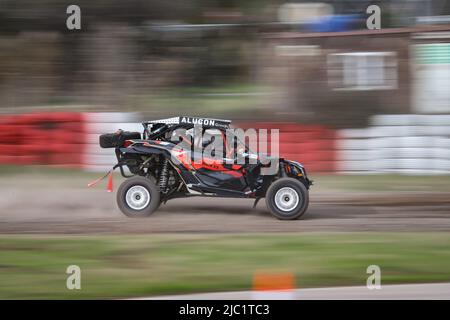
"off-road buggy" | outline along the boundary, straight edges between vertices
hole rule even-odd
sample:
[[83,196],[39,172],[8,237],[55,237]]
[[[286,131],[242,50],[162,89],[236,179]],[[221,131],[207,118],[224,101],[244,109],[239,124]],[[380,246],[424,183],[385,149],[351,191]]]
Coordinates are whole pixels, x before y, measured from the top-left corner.
[[[142,135],[138,132],[128,132],[120,130],[115,133],[100,135],[100,145],[104,148],[114,148],[118,162],[112,169],[120,168],[121,174],[127,178],[120,186],[117,193],[117,202],[120,209],[125,215],[132,217],[150,216],[162,203],[174,198],[197,196],[205,196],[255,199],[254,207],[261,198],[265,198],[267,206],[272,214],[279,219],[288,220],[300,218],[305,212],[309,202],[308,190],[312,182],[308,178],[304,167],[300,163],[280,158],[266,158],[262,161],[263,154],[256,155],[236,136],[231,135],[232,143],[230,143],[230,120],[184,117],[184,116],[146,122],[142,123],[144,128]],[[211,152],[213,159],[206,157],[204,151],[214,140],[217,146],[217,140],[224,141],[223,150]],[[127,173],[123,168],[128,168]],[[194,133],[200,131],[200,135]]]

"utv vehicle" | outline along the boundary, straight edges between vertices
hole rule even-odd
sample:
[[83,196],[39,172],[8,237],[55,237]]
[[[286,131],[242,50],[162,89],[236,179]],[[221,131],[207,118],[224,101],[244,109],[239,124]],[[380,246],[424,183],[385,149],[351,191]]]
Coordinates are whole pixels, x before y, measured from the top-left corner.
[[[223,153],[218,157],[213,153],[215,159],[206,159],[204,154],[195,158],[200,153],[216,139],[226,139],[229,135],[231,121],[215,119],[187,117],[183,116],[141,123],[144,128],[142,135],[138,132],[128,132],[120,130],[115,133],[100,135],[100,145],[104,148],[114,148],[118,162],[112,169],[119,168],[123,176],[127,178],[120,186],[117,193],[117,203],[121,211],[129,217],[142,217],[151,215],[161,204],[171,199],[194,196],[228,197],[233,198],[255,198],[254,207],[261,198],[265,198],[268,209],[277,219],[288,220],[297,219],[303,215],[308,208],[309,200],[308,190],[312,183],[307,176],[305,169],[300,163],[280,158],[275,158],[275,169],[268,172],[268,161],[262,161],[262,155],[253,154],[246,144],[234,136],[232,144],[226,141]],[[190,150],[180,147],[180,142],[186,142]],[[201,131],[201,135],[194,135],[194,130]],[[128,168],[129,173],[124,171],[124,167]],[[174,134],[181,130],[181,135]]]

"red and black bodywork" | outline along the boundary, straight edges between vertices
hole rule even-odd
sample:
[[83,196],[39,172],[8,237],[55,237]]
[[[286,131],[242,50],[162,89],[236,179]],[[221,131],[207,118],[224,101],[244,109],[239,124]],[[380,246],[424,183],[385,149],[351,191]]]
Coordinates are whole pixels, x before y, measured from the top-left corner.
[[[245,150],[243,162],[236,163],[206,158],[202,155],[196,154],[195,144],[200,142],[191,141],[184,136],[178,137],[175,142],[171,137],[177,129],[189,130],[195,128],[203,130],[213,129],[223,134],[230,126],[230,121],[213,119],[184,117],[166,119],[143,123],[144,129],[144,134],[119,131],[114,134],[108,134],[100,136],[100,144],[104,147],[114,147],[118,162],[113,168],[120,168],[123,177],[140,176],[150,179],[159,189],[161,202],[165,202],[170,199],[191,196],[212,196],[256,199],[255,205],[260,198],[264,198],[269,187],[275,180],[288,177],[299,181],[307,190],[312,183],[307,176],[305,169],[300,163],[279,158],[275,159],[277,168],[272,174],[262,174],[267,165],[261,162],[259,157]],[[185,138],[187,145],[192,145],[192,149],[180,148],[178,143]],[[236,154],[229,155],[226,143],[224,157],[236,157]],[[132,175],[125,173],[125,166]],[[248,161],[253,156],[253,161]]]

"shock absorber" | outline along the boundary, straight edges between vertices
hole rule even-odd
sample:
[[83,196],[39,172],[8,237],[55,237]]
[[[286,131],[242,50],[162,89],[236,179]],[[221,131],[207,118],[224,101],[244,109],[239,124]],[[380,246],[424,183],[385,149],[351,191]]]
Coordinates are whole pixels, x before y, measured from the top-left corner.
[[165,193],[167,188],[169,168],[168,169],[169,162],[168,164],[168,159],[164,159],[163,161],[159,179],[159,186],[160,192]]

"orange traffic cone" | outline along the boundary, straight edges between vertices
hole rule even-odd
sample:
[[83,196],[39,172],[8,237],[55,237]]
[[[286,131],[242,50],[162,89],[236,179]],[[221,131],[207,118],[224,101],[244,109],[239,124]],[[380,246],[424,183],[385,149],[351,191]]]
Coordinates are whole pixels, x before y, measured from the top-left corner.
[[253,299],[272,300],[282,299],[285,300],[294,299],[294,294],[295,282],[293,273],[289,272],[272,273],[262,272],[258,272],[254,275],[253,282]]
[[113,192],[113,173],[112,170],[109,176],[107,187],[107,192]]

